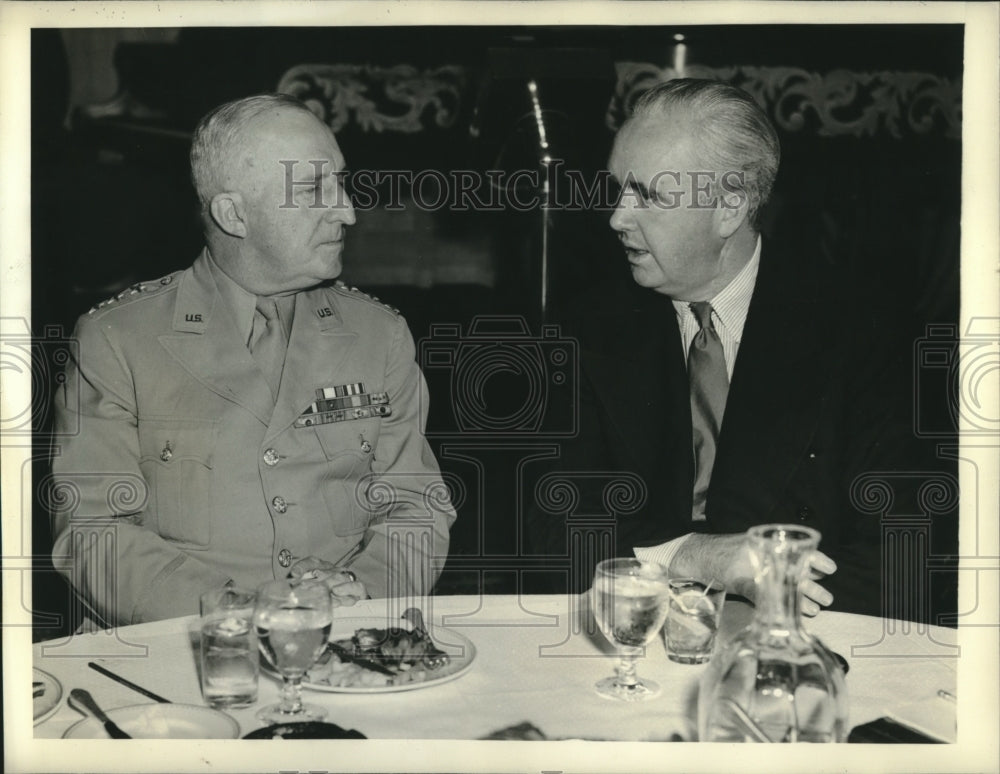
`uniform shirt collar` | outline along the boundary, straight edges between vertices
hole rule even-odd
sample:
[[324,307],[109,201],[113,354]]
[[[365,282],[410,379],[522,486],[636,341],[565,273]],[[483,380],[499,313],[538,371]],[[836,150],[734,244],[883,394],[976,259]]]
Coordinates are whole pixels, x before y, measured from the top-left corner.
[[[710,302],[716,316],[736,342],[740,342],[745,324],[759,268],[762,245],[762,237],[758,236],[754,253],[748,262],[740,271]],[[673,305],[678,315],[691,314],[688,302],[674,300]]]
[[248,343],[251,335],[256,304],[256,296],[243,288],[228,276],[216,263],[207,249],[208,263],[210,272],[225,306],[228,310],[244,342]]

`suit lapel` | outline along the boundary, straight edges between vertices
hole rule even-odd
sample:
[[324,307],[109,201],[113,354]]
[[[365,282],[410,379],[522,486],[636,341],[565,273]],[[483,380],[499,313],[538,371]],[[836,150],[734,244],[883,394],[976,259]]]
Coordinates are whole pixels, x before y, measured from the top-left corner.
[[597,337],[583,354],[588,365],[589,377],[617,436],[618,445],[628,450],[634,459],[646,463],[657,445],[657,436],[642,430],[650,426],[661,426],[669,412],[666,398],[667,384],[674,369],[668,367],[668,360],[680,356],[680,346],[669,347],[671,333],[676,336],[676,321],[665,312],[670,303],[665,298],[666,304],[629,309],[612,321],[605,319],[597,320]]
[[357,338],[356,332],[344,328],[343,319],[337,305],[337,295],[331,291],[322,288],[301,294],[297,297],[294,317],[279,392],[266,436],[266,440],[282,432],[295,421],[315,399],[315,389],[342,383],[337,381],[338,375],[343,376],[341,366],[353,348]]
[[266,425],[271,415],[273,400],[267,383],[257,367],[231,317],[225,309],[207,265],[207,258],[204,252],[191,268],[182,273],[176,299],[173,323],[174,334],[159,336],[160,343],[193,377],[218,395],[247,409]]
[[[758,520],[766,519],[809,446],[820,415],[825,385],[829,382],[829,360],[822,328],[818,323],[819,303],[813,287],[788,281],[786,272],[790,266],[776,266],[777,260],[767,257],[765,248],[757,285],[752,299],[727,402],[707,505],[710,520],[714,505],[732,509],[734,503],[744,503],[749,515]],[[802,262],[809,256],[795,256]]]
[[[596,321],[592,347],[585,353],[590,380],[609,420],[604,431],[614,436],[609,442],[622,466],[646,476],[650,494],[657,497],[651,523],[633,526],[647,537],[638,542],[661,542],[663,534],[674,534],[690,515],[693,474],[690,407],[686,368],[675,312],[667,297],[636,288],[613,319],[601,318]],[[675,521],[673,530],[667,525]]]

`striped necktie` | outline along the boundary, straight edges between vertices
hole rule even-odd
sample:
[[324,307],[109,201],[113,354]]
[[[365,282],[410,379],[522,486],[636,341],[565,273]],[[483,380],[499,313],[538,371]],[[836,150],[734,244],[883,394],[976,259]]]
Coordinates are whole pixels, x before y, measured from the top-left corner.
[[689,305],[700,327],[691,343],[688,354],[688,371],[689,375],[695,474],[692,521],[704,521],[706,500],[727,398],[729,383],[722,344],[711,320],[712,308],[709,302],[694,302]]

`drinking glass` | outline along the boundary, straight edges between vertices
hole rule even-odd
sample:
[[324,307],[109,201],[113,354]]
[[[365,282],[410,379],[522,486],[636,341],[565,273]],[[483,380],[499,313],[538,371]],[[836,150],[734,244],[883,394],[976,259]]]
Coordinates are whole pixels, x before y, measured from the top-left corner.
[[200,597],[201,623],[200,647],[202,692],[207,703],[216,708],[247,706],[257,701],[258,683],[259,649],[253,627],[253,614],[256,598],[255,592],[228,585],[205,593]]
[[714,581],[705,584],[695,579],[675,578],[668,583],[671,592],[666,621],[662,631],[668,657],[672,661],[684,664],[702,664],[710,660],[720,623],[726,592],[722,585]]
[[323,652],[327,644],[332,625],[332,604],[327,586],[320,582],[293,580],[276,580],[264,584],[259,588],[254,614],[254,623],[261,652],[267,660],[279,673],[283,680],[281,700],[275,704],[264,707],[257,714],[257,718],[270,723],[322,720],[326,715],[324,708],[301,702],[301,682],[307,671]]
[[659,693],[659,685],[650,680],[639,680],[636,671],[636,659],[655,637],[662,626],[668,610],[669,588],[666,568],[658,564],[631,558],[619,558],[601,561],[597,566],[592,591],[592,605],[596,622],[604,635],[616,648],[619,658],[615,676],[602,679],[595,686],[600,696],[628,701],[639,701],[652,698]]

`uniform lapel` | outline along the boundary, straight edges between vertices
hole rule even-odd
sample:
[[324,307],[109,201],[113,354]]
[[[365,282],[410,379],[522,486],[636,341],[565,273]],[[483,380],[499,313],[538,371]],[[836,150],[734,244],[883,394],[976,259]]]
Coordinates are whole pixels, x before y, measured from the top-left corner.
[[338,374],[343,377],[341,366],[356,342],[357,334],[345,328],[342,316],[336,302],[336,294],[324,288],[300,294],[296,300],[295,312],[279,392],[266,436],[267,440],[284,431],[316,400],[315,389],[342,383],[337,381]]
[[272,409],[272,397],[266,381],[254,362],[231,317],[225,310],[207,264],[207,257],[204,252],[189,270],[182,274],[177,294],[172,328],[174,333],[158,337],[161,345],[196,379],[218,395],[247,409],[266,425],[269,421]]

